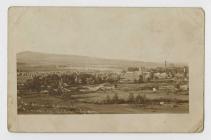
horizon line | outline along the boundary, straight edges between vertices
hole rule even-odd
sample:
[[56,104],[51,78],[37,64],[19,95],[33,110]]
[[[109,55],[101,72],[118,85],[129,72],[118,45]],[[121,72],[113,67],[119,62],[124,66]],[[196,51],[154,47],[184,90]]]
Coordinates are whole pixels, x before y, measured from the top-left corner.
[[71,54],[57,53],[53,53],[49,52],[51,53],[45,52],[36,51],[24,50],[26,51],[17,52],[16,55],[21,54],[19,53],[24,53],[28,52],[35,53],[47,54],[56,55],[63,55],[68,56],[72,55],[72,56],[87,57],[99,59],[112,60],[127,61],[134,61],[141,62],[154,63],[158,63],[163,64],[161,63],[165,64],[165,62],[167,62],[171,64],[177,64],[188,65],[188,63],[186,62],[176,62],[164,60],[162,61],[146,61],[134,59],[127,59],[121,58],[123,59],[119,58],[112,58],[98,57],[85,55]]

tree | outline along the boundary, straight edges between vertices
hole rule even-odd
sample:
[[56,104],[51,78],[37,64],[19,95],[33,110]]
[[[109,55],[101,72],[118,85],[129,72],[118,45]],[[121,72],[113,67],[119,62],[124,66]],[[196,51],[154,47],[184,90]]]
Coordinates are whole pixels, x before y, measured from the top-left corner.
[[112,100],[114,104],[115,103],[118,103],[119,99],[118,95],[119,94],[115,93]]
[[135,99],[135,101],[138,105],[139,104],[142,102],[142,96],[141,98],[140,94],[138,94]]
[[109,95],[107,93],[106,100],[105,102],[109,104],[110,102],[111,104],[111,99]]
[[142,74],[141,76],[140,74],[139,78],[138,82],[139,80],[139,83],[142,83],[144,79]]
[[147,99],[145,94],[144,94],[141,99],[141,101],[144,105],[146,103],[146,99]]
[[128,100],[129,103],[133,103],[134,101],[134,94],[133,93],[129,93]]

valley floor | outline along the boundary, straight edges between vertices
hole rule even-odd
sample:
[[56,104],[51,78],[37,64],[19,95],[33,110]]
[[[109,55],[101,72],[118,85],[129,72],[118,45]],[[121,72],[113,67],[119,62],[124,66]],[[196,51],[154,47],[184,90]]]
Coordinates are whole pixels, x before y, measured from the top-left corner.
[[[149,89],[143,87],[149,87],[150,83],[147,84],[118,84],[116,88],[108,90],[86,91],[81,92],[79,91],[74,91],[68,94],[60,95],[55,95],[40,93],[29,93],[29,91],[21,91],[18,95],[18,114],[128,114],[151,113],[189,113],[189,96],[188,91],[178,91],[166,89],[158,90],[155,92]],[[139,102],[136,101],[137,97],[145,98]]]

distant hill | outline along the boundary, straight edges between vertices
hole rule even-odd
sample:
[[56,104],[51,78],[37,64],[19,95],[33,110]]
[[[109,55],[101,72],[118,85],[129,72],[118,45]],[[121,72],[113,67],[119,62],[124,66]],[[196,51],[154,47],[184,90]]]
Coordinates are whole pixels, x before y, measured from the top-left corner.
[[101,68],[99,67],[108,68],[113,68],[120,69],[130,67],[154,67],[163,66],[165,65],[160,63],[146,62],[138,61],[124,60],[110,59],[98,58],[86,56],[70,55],[52,54],[36,52],[25,51],[17,54],[17,63],[18,68],[26,68],[31,67],[38,68],[38,69],[42,67],[42,69],[49,68],[56,68],[56,66],[62,66],[67,67],[65,66],[72,67],[96,67]]

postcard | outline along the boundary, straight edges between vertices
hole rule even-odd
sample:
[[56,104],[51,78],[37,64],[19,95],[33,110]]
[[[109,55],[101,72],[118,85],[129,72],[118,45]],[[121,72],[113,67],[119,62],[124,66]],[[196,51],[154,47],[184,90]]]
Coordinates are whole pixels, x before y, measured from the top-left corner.
[[110,7],[10,7],[8,14],[8,130],[14,132],[199,132],[203,132],[204,111],[203,107],[204,101],[204,27],[204,11],[200,8],[154,8]]

